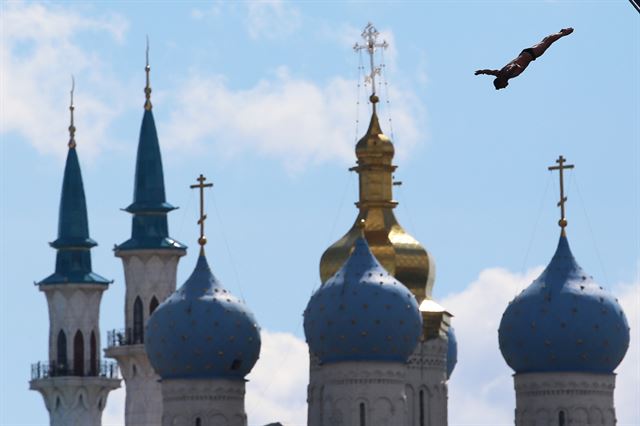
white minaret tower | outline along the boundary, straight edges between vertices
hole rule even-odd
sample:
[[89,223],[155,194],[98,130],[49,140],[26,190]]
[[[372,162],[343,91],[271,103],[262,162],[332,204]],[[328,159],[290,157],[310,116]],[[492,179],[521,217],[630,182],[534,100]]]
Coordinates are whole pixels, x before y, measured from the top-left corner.
[[565,230],[566,226],[563,170],[575,167],[565,164],[565,159],[560,155],[556,165],[548,169],[560,171],[560,178],[561,236],[555,253],[549,265],[536,280],[510,303],[503,315],[499,330],[500,349],[508,365],[515,371],[514,382],[516,397],[515,425],[522,426],[543,424],[557,426],[584,425],[599,425],[612,426],[616,424],[614,401],[615,369],[623,359],[628,347],[630,335],[627,319],[617,299],[599,285],[578,265],[571,252]]
[[50,323],[49,338],[49,361],[32,364],[32,378],[30,388],[41,393],[50,416],[50,426],[100,426],[102,414],[110,391],[120,386],[117,367],[114,363],[100,362],[100,347],[99,313],[102,294],[111,282],[92,271],[90,249],[97,245],[89,236],[85,193],[76,148],[73,114],[73,87],[71,93],[71,118],[69,147],[64,174],[59,215],[58,238],[50,244],[57,252],[55,272],[37,284],[40,291],[44,292],[47,299]]
[[421,333],[422,321],[417,302],[412,292],[386,271],[372,254],[362,231],[362,235],[356,240],[353,252],[343,266],[313,294],[304,313],[304,329],[310,352],[317,362],[310,370],[308,426],[395,425],[408,425],[411,419],[410,404],[406,390],[407,373],[407,360],[415,349]]
[[163,404],[162,421],[156,425],[169,426],[179,425],[190,426],[247,426],[247,419],[244,402],[246,375],[251,371],[259,356],[261,343],[258,325],[245,303],[224,289],[213,275],[206,259],[204,248],[207,240],[204,235],[204,224],[206,217],[204,213],[203,190],[213,184],[205,184],[205,177],[201,174],[198,179],[199,184],[191,186],[200,189],[200,253],[194,270],[186,282],[155,311],[148,323],[145,345],[151,363],[161,378]]
[[158,426],[161,420],[162,400],[159,379],[149,363],[144,347],[144,329],[146,322],[157,306],[175,291],[178,260],[187,253],[185,246],[169,237],[167,218],[167,213],[175,208],[166,202],[162,162],[150,97],[148,50],[147,45],[146,83],[145,92],[146,98],[137,154],[135,177],[134,202],[124,210],[133,214],[131,238],[114,248],[115,256],[121,258],[124,266],[126,289],[124,314],[125,318],[125,329],[111,331],[108,336],[108,348],[104,354],[117,360],[126,385],[125,422],[127,426]]

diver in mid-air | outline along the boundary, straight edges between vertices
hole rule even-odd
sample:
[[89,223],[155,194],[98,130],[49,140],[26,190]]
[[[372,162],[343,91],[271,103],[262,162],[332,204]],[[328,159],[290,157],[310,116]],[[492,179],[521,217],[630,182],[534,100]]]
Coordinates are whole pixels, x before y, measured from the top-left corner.
[[480,74],[492,75],[496,77],[493,82],[496,90],[502,89],[508,86],[508,80],[519,76],[527,67],[530,63],[542,55],[553,43],[561,38],[570,34],[573,32],[573,28],[560,29],[558,33],[552,34],[546,37],[538,43],[531,47],[522,50],[518,57],[513,60],[499,70],[484,69],[475,71],[475,75],[482,75]]

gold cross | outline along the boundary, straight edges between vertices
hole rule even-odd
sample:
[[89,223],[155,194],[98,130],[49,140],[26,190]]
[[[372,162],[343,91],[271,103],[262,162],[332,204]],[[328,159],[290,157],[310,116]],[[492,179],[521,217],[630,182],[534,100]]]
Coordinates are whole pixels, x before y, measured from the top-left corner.
[[560,188],[560,200],[557,204],[561,209],[561,218],[558,223],[562,230],[562,234],[565,235],[565,228],[567,225],[567,221],[565,215],[565,202],[567,201],[567,197],[564,194],[564,175],[563,171],[567,169],[573,169],[575,165],[568,164],[564,164],[566,160],[561,154],[557,160],[556,159],[557,166],[551,166],[547,169],[551,171],[555,170],[559,170]]
[[190,188],[199,188],[200,192],[200,217],[197,223],[200,225],[200,237],[198,241],[201,247],[200,250],[200,255],[203,256],[204,254],[204,245],[206,244],[207,240],[204,234],[204,222],[207,217],[204,211],[204,188],[213,187],[213,183],[203,183],[207,180],[201,173],[196,180],[200,183],[194,185],[190,185]]
[[370,98],[370,100],[373,106],[373,110],[375,113],[375,106],[379,99],[376,93],[376,86],[375,77],[381,73],[381,67],[374,64],[374,55],[377,48],[385,49],[389,46],[385,39],[382,43],[378,43],[377,40],[379,33],[372,23],[369,22],[361,34],[362,38],[365,40],[365,44],[360,44],[356,43],[354,46],[354,50],[358,52],[365,49],[369,55],[370,65],[370,74],[365,77],[365,83],[371,83],[371,88],[372,92]]

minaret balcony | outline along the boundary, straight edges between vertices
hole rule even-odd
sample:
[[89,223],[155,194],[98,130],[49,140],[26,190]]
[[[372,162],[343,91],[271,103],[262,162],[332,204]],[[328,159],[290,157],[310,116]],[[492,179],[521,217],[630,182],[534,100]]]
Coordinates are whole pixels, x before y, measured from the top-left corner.
[[113,361],[88,362],[80,363],[74,362],[68,363],[53,361],[40,361],[31,365],[31,379],[34,380],[44,379],[52,377],[98,377],[112,379],[120,379],[118,364]]
[[117,329],[111,330],[107,332],[107,348],[123,346],[144,344],[144,330],[141,328],[137,330],[133,328],[127,328],[123,329]]

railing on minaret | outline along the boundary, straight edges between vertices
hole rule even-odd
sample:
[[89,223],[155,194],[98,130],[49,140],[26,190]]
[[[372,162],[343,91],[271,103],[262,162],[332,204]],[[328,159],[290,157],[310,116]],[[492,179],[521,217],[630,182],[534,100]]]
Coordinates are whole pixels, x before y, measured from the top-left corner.
[[382,43],[378,43],[377,40],[380,33],[377,30],[372,23],[369,22],[361,34],[362,38],[365,40],[365,44],[360,44],[356,43],[353,48],[357,52],[359,52],[366,49],[369,55],[370,69],[370,74],[365,77],[365,84],[370,83],[371,85],[371,91],[370,100],[372,104],[374,114],[376,111],[376,103],[380,100],[376,94],[375,76],[381,74],[381,67],[375,65],[374,58],[374,54],[378,48],[385,49],[389,46],[385,39]]
[[565,210],[565,205],[567,198],[564,194],[564,170],[573,169],[574,165],[569,164],[565,164],[566,160],[561,154],[557,160],[556,159],[557,166],[548,166],[548,171],[559,170],[560,194],[560,199],[556,205],[561,208],[561,217],[558,223],[561,228],[561,232],[563,236],[567,236],[566,235],[565,229],[568,223],[566,219]]

